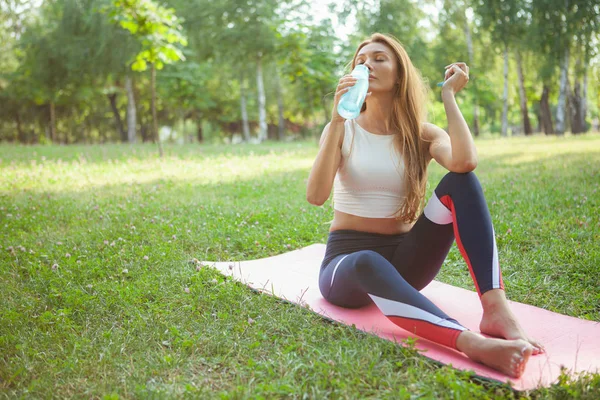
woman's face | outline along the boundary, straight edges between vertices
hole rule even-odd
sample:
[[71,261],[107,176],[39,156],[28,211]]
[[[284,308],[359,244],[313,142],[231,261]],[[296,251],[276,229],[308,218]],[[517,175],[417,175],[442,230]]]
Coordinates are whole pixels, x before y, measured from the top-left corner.
[[394,90],[398,79],[397,74],[397,62],[391,50],[385,45],[381,43],[370,43],[361,48],[356,57],[355,64],[363,64],[370,70],[369,83],[369,91],[390,91]]

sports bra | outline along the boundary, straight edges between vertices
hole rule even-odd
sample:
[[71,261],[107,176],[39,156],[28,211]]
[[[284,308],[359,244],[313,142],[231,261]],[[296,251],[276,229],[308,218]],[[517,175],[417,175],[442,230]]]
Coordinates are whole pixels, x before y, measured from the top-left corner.
[[404,162],[394,147],[393,142],[394,135],[376,135],[365,130],[354,120],[346,120],[344,136],[341,152],[342,156],[334,181],[333,205],[335,210],[362,217],[373,218],[393,218],[404,198]]

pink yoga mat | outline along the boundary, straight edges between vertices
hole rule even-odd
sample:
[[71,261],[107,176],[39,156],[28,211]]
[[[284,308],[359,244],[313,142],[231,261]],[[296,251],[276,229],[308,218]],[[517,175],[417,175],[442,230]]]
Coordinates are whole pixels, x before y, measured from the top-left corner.
[[[509,382],[516,390],[526,390],[550,385],[556,381],[563,365],[573,377],[582,372],[600,372],[600,326],[598,322],[582,320],[513,301],[509,304],[527,333],[543,342],[547,353],[530,357],[524,375],[519,379],[513,379],[481,364],[472,361],[461,353],[421,338],[417,342],[416,346],[427,357],[462,370],[472,370],[479,376],[503,382]],[[324,244],[315,244],[298,250],[264,259],[236,262],[204,262],[205,265],[214,266],[223,274],[230,276],[254,289],[303,306],[307,306],[313,311],[327,318],[349,325],[354,324],[359,329],[392,341],[399,342],[415,336],[393,324],[373,304],[360,309],[346,309],[329,304],[321,295],[318,288],[318,271],[326,249]],[[434,281],[421,292],[449,315],[471,330],[477,332],[482,313],[481,305],[477,293]]]

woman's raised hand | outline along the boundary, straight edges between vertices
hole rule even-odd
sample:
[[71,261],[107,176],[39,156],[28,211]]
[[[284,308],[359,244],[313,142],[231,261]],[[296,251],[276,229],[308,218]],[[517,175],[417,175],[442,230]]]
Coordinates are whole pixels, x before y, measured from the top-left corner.
[[[353,75],[347,74],[342,77],[339,81],[335,92],[333,108],[332,113],[332,122],[343,122],[346,120],[339,115],[337,111],[338,105],[342,95],[347,92],[350,88],[356,84],[357,80]],[[367,97],[370,96],[371,92],[367,93]]]
[[456,62],[458,63],[453,63],[445,67],[446,71],[445,72],[444,83],[442,87],[443,90],[451,90],[453,94],[456,94],[466,86],[469,80],[469,68],[466,63],[462,62]]

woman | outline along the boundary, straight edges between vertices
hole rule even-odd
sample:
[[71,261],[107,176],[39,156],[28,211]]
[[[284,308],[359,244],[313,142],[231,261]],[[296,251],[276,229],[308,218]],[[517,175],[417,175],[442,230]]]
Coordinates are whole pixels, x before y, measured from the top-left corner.
[[[336,113],[339,99],[357,80],[348,74],[340,79],[335,95],[332,119],[323,130],[319,151],[307,182],[307,200],[312,204],[322,206],[334,188],[334,215],[319,278],[320,290],[325,299],[338,306],[356,308],[373,302],[395,324],[420,336],[463,352],[472,359],[492,367],[512,377],[520,377],[530,356],[543,351],[543,347],[525,334],[510,310],[504,293],[492,223],[480,183],[473,172],[477,164],[477,153],[468,127],[455,101],[455,95],[467,85],[469,69],[465,63],[454,63],[446,67],[442,96],[448,120],[448,133],[436,126],[425,122],[426,85],[399,42],[390,36],[374,34],[358,46],[351,65],[364,64],[369,70],[369,92],[359,118],[346,121]],[[435,278],[455,238],[474,280],[483,308],[480,332],[503,339],[488,338],[468,330],[443,312],[419,292]],[[449,171],[440,182],[424,208],[428,164],[433,159]]]

